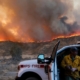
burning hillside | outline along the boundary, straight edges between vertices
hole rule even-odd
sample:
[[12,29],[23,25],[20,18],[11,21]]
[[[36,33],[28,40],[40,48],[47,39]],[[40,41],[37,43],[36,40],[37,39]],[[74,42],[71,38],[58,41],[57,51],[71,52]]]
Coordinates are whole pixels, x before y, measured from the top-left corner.
[[64,38],[60,38],[53,40],[55,41],[43,42],[38,43],[34,42],[33,43],[31,42],[25,43],[21,43],[8,41],[4,41],[0,42],[0,54],[1,58],[3,56],[5,59],[5,56],[11,56],[17,59],[20,59],[21,61],[21,56],[26,55],[24,57],[28,58],[32,57],[31,56],[36,58],[36,57],[39,53],[43,53],[48,55],[49,53],[49,56],[52,52],[53,46],[54,48],[55,43],[57,43],[57,41],[60,41],[59,49],[67,45],[76,44],[78,40],[79,42],[80,40],[80,36],[75,36],[77,37]]
[[29,42],[42,41],[46,41],[50,40],[50,41],[56,38],[61,38],[80,35],[80,24],[79,20],[80,18],[79,14],[80,14],[79,10],[80,4],[79,6],[80,0],[66,0],[68,1],[60,0],[0,0],[0,41],[6,41],[11,40],[9,41],[25,42]]

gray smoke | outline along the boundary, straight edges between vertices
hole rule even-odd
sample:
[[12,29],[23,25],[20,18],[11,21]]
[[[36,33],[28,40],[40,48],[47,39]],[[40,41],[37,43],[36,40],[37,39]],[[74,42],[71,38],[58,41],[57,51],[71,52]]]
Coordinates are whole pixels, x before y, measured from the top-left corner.
[[[80,30],[79,24],[78,26],[76,22],[73,22],[73,24],[67,24],[66,21],[67,20],[71,18],[67,18],[71,15],[71,11],[73,11],[73,5],[72,0],[66,0],[68,1],[60,0],[0,0],[0,5],[2,6],[6,6],[8,9],[8,13],[9,11],[9,10],[15,13],[10,15],[13,15],[12,19],[11,17],[11,22],[10,22],[5,26],[5,30],[4,28],[3,31],[5,38],[7,36],[10,41],[12,39],[10,38],[11,36],[13,40],[25,42],[32,40],[37,41],[51,40],[52,38],[56,37],[56,38],[63,35],[66,36],[67,36],[73,33],[73,32],[76,33],[76,31]],[[17,31],[17,35],[13,35],[15,34],[9,32],[9,29],[13,29],[13,31],[16,27],[18,29]],[[4,31],[7,33],[6,35],[4,32]],[[64,17],[65,15],[66,17],[66,18]]]

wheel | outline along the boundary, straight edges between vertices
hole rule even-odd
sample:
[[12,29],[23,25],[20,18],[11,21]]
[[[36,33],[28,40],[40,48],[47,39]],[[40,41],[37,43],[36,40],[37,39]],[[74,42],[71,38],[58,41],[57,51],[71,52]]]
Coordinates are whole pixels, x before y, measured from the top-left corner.
[[40,80],[35,77],[30,77],[24,80]]

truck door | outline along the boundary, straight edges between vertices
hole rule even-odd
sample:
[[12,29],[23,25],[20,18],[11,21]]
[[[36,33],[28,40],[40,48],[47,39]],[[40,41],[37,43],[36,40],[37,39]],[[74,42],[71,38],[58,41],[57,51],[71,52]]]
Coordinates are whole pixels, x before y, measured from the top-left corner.
[[[45,68],[45,72],[48,73],[48,80],[58,80],[57,77],[57,66],[56,59],[57,61],[56,56],[56,54],[60,41],[54,46],[51,56],[49,58],[45,58],[44,55],[45,54],[39,54],[38,58],[37,59],[37,63],[40,64],[47,64]],[[48,61],[45,61],[46,60]]]
[[56,57],[56,53],[60,42],[60,40],[55,46],[53,49],[51,56],[51,60],[49,64],[48,65],[48,80],[58,80],[57,68],[57,64],[56,59],[57,61]]

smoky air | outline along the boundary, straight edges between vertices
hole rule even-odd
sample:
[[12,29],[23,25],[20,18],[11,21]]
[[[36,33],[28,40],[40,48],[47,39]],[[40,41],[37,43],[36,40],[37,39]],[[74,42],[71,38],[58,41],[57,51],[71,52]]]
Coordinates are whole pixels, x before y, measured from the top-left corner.
[[80,33],[80,25],[79,21],[80,17],[79,14],[80,14],[79,10],[80,5],[78,4],[80,1],[80,0],[65,0],[67,1],[61,0],[0,0],[0,41],[7,40],[15,41],[26,42],[44,41],[51,40],[57,38],[61,36],[70,36],[74,34],[75,36],[75,34],[79,35]]

